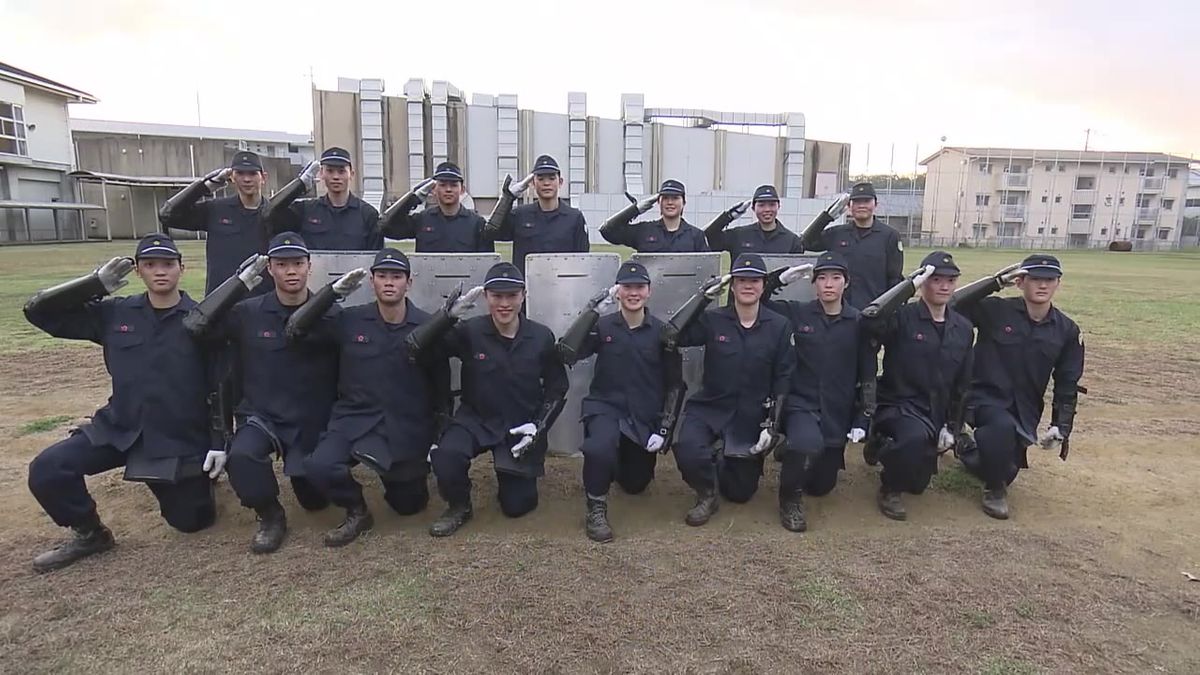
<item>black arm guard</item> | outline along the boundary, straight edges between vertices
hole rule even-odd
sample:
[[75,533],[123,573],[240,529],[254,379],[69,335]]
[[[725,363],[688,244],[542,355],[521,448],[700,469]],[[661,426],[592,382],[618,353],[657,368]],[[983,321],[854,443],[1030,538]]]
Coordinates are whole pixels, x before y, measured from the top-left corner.
[[1064,438],[1069,438],[1072,430],[1077,407],[1078,393],[1054,396],[1051,406],[1051,425],[1056,426]]
[[163,225],[164,231],[171,226],[172,220],[178,216],[180,212],[194,204],[202,198],[210,194],[209,190],[205,184],[207,176],[198,179],[181,190],[171,197],[160,207],[158,215],[160,223]]
[[863,416],[870,420],[873,416],[876,409],[877,395],[877,379],[873,376],[859,384],[859,400],[860,410]]
[[210,425],[210,441],[212,449],[227,449],[232,436],[232,432],[226,419],[225,410],[220,392],[211,392],[208,397]]
[[822,242],[824,229],[834,220],[827,211],[821,211],[810,223],[803,232],[801,238],[801,242],[806,250],[822,250],[824,247]]
[[308,188],[298,176],[270,197],[264,210],[260,216],[261,222],[266,223],[273,234],[277,234],[277,220],[280,213],[285,210],[297,199],[306,193]]
[[512,209],[516,199],[513,195],[509,193],[507,188],[511,182],[510,178],[506,177],[505,183],[501,191],[501,195],[494,210],[488,218],[483,229],[484,237],[489,238],[496,236],[501,230],[504,222],[507,218]]
[[416,193],[416,189],[411,189],[385,210],[380,219],[382,228],[389,228],[395,225],[393,221],[401,217],[410,213],[420,205],[421,201],[420,197]]
[[557,397],[544,403],[534,423],[537,427],[539,436],[544,437],[561,412],[565,405],[565,396],[561,397]]
[[582,312],[570,326],[561,338],[556,343],[557,350],[564,364],[571,367],[579,360],[578,355],[581,350],[588,335],[599,319],[599,315],[596,310],[589,307]]
[[239,277],[235,274],[229,278],[205,297],[184,316],[183,323],[185,328],[192,337],[202,336],[212,328],[235,305],[248,295],[249,290]]
[[777,394],[769,402],[769,411],[767,419],[763,422],[762,427],[776,434],[781,434],[783,427],[783,416],[785,412],[785,407],[787,394]]
[[445,308],[432,315],[430,319],[413,330],[405,340],[409,360],[414,363],[418,361],[422,352],[433,347],[440,339],[457,321]]
[[999,292],[1002,288],[1000,281],[994,276],[988,276],[970,283],[956,290],[953,294],[950,302],[950,306],[961,311],[965,308],[994,293]]
[[663,450],[664,453],[672,438],[684,402],[686,387],[681,383],[667,390],[664,402],[664,407],[660,419],[658,434],[665,439]]
[[717,215],[704,229],[706,237],[712,235],[721,233],[734,219],[727,210]]
[[772,271],[768,275],[764,283],[764,292],[762,297],[768,299],[785,286],[781,281],[781,275],[789,268],[785,266]]
[[885,317],[894,312],[915,295],[916,287],[912,280],[906,278],[882,294],[870,303],[861,312],[866,319],[877,319]]
[[[686,326],[699,317],[712,301],[701,290],[686,301],[671,317],[668,322],[668,327],[664,334],[672,338],[684,330]],[[674,348],[674,345],[668,342],[668,347]]]
[[636,201],[607,219],[600,227],[600,234],[607,240],[614,230],[627,226],[639,213],[638,205]]
[[109,294],[96,271],[85,276],[39,291],[25,304],[24,309],[27,318],[32,314],[50,314],[78,307],[91,300],[103,297]]
[[285,334],[288,339],[295,339],[304,335],[335,303],[338,297],[330,283],[321,288],[318,292],[310,297],[307,302],[294,312],[286,323]]

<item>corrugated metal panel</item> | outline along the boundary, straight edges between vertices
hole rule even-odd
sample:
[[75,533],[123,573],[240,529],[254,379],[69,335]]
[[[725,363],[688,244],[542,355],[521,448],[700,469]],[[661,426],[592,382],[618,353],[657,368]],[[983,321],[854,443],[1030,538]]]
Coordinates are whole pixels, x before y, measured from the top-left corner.
[[655,125],[657,134],[662,136],[661,152],[658,161],[661,166],[659,180],[673,179],[682,181],[690,192],[705,192],[713,190],[715,186],[714,172],[716,149],[716,137],[713,131],[708,129],[679,127],[664,125]]
[[624,125],[624,152],[623,167],[625,190],[635,194],[642,194],[646,192],[644,154],[644,96],[640,94],[621,94],[622,118]]
[[568,194],[573,198],[586,192],[587,172],[587,102],[585,93],[571,91],[568,95],[568,138],[569,154],[566,179],[567,179]]
[[564,172],[564,181],[569,177],[565,174],[570,154],[569,143],[569,117],[563,114],[536,112],[532,113],[532,143],[529,149],[532,155],[530,161],[543,154],[548,154],[554,157]]
[[[499,184],[497,180],[498,154],[498,133],[497,118],[498,110],[493,104],[479,105],[481,97],[476,96],[472,105],[467,106],[467,158],[466,165],[463,169],[467,180],[468,189],[473,196],[497,197]],[[486,97],[490,102],[493,97]]]
[[359,81],[359,124],[361,141],[358,173],[362,184],[362,199],[377,208],[381,208],[385,192],[384,171],[383,93],[384,81],[380,79],[364,79]]
[[623,139],[624,130],[622,122],[615,120],[593,118],[596,130],[594,147],[595,151],[595,191],[601,193],[613,193],[620,194],[624,188]]
[[404,91],[407,102],[408,154],[409,177],[410,183],[416,183],[429,175],[426,159],[426,116],[425,112],[426,96],[423,79],[411,79],[404,85]]

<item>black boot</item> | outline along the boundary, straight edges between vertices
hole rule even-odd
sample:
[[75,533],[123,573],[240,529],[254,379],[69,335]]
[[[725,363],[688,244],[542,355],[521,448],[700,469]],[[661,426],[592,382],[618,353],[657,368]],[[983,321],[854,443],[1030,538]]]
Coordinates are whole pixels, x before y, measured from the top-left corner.
[[35,557],[32,563],[35,571],[43,573],[64,568],[79,560],[111,549],[115,544],[114,538],[110,530],[101,523],[97,515],[93,513],[85,523],[71,528],[73,537],[54,548]]
[[272,553],[279,549],[283,542],[287,531],[286,515],[284,510],[277,500],[273,500],[270,504],[256,509],[259,522],[258,529],[252,539],[250,548],[253,553],[260,554]]
[[431,536],[438,537],[444,537],[452,535],[467,522],[472,518],[473,511],[470,501],[462,504],[450,504],[440,517],[434,521],[429,530]]
[[903,521],[907,519],[907,513],[901,499],[901,493],[893,491],[885,491],[882,487],[878,495],[878,505],[882,513],[887,517],[894,520]]
[[1009,518],[1009,506],[1007,500],[1007,493],[1005,485],[995,489],[985,489],[983,493],[982,503],[982,507],[985,514],[993,518],[1003,520]]
[[352,542],[362,534],[373,528],[374,520],[365,503],[360,504],[347,508],[345,518],[339,526],[326,533],[324,537],[324,544],[328,547],[339,547],[344,546]]
[[600,543],[611,542],[614,537],[607,516],[607,501],[587,497],[587,512],[585,522],[586,534],[590,540]]
[[807,530],[807,525],[801,495],[797,493],[782,500],[780,504],[780,517],[781,525],[786,529],[793,532],[803,532]]
[[696,503],[687,513],[685,519],[686,524],[693,526],[701,526],[707,523],[710,519],[719,509],[719,503],[716,491],[710,488],[706,490],[697,492],[697,499]]

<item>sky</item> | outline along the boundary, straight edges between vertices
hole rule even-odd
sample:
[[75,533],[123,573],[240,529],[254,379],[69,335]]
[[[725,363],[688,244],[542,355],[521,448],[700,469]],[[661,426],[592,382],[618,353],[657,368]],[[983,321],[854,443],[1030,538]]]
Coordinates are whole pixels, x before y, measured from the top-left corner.
[[1158,151],[1200,156],[1200,1],[1174,0],[1137,3],[1126,0],[1059,1],[859,0],[836,2],[793,0],[650,0],[558,1],[329,2],[247,0],[223,3],[156,0],[0,0],[0,61],[89,92],[101,103],[71,108],[75,117],[311,132],[311,87],[335,89],[337,77],[383,78],[387,93],[400,94],[407,79],[447,80],[468,94],[516,93],[520,108],[566,113],[568,91],[587,92],[589,116],[618,117],[621,93],[643,93],[647,107],[684,107],[746,112],[803,112],[807,137],[852,143],[851,173],[911,173],[916,160],[944,145],[1081,149],[1132,151]]

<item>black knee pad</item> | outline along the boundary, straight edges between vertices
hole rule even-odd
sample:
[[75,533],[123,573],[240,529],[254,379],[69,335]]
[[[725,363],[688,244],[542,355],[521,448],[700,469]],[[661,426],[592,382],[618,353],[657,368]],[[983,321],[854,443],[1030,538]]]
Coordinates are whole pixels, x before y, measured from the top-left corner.
[[639,476],[626,476],[618,475],[617,482],[624,492],[628,494],[640,494],[645,491],[648,486],[653,479],[653,475]]
[[215,505],[203,506],[183,514],[164,515],[164,518],[169,525],[180,532],[189,534],[201,531],[213,525],[216,519],[216,512]]
[[505,516],[513,518],[521,517],[534,510],[538,504],[538,497],[535,493],[534,495],[520,495],[515,497],[511,496],[506,497],[502,495],[500,499],[501,510]]
[[319,491],[306,479],[293,477],[291,480],[293,491],[300,506],[307,511],[317,511],[326,508],[330,503],[327,497]]
[[410,487],[399,487],[386,489],[384,495],[385,501],[393,511],[400,515],[414,515],[424,510],[428,504],[430,495],[427,487],[422,481],[421,489],[417,490]]

